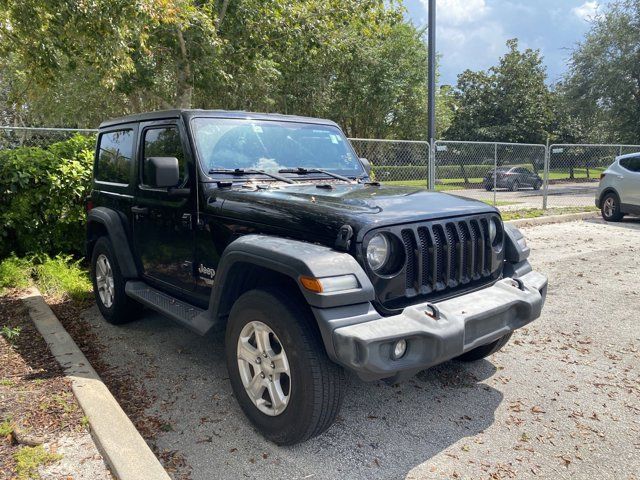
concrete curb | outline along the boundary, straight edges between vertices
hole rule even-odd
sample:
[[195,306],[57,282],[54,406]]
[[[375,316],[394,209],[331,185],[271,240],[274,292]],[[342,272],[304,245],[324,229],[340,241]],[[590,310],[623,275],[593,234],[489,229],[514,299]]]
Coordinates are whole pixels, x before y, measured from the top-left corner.
[[31,319],[49,347],[53,355],[63,368],[66,375],[72,382],[72,389],[91,426],[91,434],[105,461],[109,466],[113,475],[119,480],[171,480],[168,475],[149,447],[73,340],[56,317],[36,288],[32,288],[21,298],[28,309]]
[[599,212],[593,211],[591,212],[585,212],[561,215],[545,216],[526,219],[528,218],[513,220],[504,222],[519,228],[524,227],[535,226],[548,224],[561,223],[576,221],[595,218],[599,217]]

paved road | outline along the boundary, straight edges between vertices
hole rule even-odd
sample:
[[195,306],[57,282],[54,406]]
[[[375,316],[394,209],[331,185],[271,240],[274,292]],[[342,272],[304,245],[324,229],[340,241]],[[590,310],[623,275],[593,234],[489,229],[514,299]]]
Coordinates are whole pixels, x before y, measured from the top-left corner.
[[381,383],[364,383],[352,377],[338,423],[322,436],[296,447],[280,448],[262,439],[245,420],[232,396],[224,365],[222,340],[214,337],[199,338],[152,313],[140,321],[118,328],[104,323],[94,307],[84,315],[108,346],[104,359],[145,384],[149,395],[156,397],[151,411],[159,413],[173,428],[158,438],[159,448],[181,452],[193,470],[192,479],[286,478],[291,479],[511,478],[640,479],[640,330],[638,319],[640,300],[640,220],[607,225],[596,220],[531,228],[525,231],[534,250],[533,264],[550,277],[549,299],[541,319],[516,333],[511,342],[500,354],[474,364],[449,363],[422,373],[411,380],[392,387]]
[[[598,186],[598,182],[584,182],[580,183],[566,183],[549,185],[548,190],[548,207],[555,207],[594,206],[594,201]],[[543,200],[543,190],[536,191],[532,189],[525,189],[514,192],[501,189],[495,192],[495,198],[501,208],[505,208],[504,202],[513,202],[513,208],[541,208]],[[446,191],[449,193],[468,197],[484,201],[493,201],[494,197],[494,192],[488,192],[482,189],[470,189],[468,190],[456,190]]]

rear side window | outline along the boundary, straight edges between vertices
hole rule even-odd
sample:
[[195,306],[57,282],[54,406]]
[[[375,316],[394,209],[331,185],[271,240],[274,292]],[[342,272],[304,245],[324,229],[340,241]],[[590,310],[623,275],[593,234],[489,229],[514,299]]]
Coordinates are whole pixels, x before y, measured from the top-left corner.
[[[143,158],[156,157],[173,157],[177,158],[181,174],[179,184],[183,185],[187,177],[187,167],[181,141],[177,127],[163,127],[159,128],[151,128],[144,131],[144,143]],[[142,168],[142,181],[143,185],[149,185],[150,176],[148,170],[147,162],[145,161]]]
[[620,161],[620,165],[624,168],[633,172],[640,172],[640,157],[632,157],[628,158],[622,159]]
[[95,176],[96,180],[100,181],[124,184],[128,184],[130,179],[131,165],[133,150],[133,131],[129,129],[127,130],[121,130],[104,133],[100,136],[98,155],[95,171]]

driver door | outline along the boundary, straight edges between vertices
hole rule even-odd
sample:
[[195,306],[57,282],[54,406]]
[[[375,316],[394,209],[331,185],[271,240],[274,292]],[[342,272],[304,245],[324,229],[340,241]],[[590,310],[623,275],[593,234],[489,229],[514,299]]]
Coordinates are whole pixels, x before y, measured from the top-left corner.
[[[163,122],[155,122],[141,126],[139,152],[139,177],[134,204],[132,208],[134,243],[145,279],[160,286],[191,292],[196,287],[193,272],[193,261],[195,253],[195,235],[193,225],[195,214],[195,190],[192,186],[193,180],[183,140],[186,137],[177,123]],[[149,165],[145,160],[149,157],[177,157],[180,170],[180,178],[176,188],[192,190],[189,194],[182,196],[173,195],[170,188],[151,188]]]

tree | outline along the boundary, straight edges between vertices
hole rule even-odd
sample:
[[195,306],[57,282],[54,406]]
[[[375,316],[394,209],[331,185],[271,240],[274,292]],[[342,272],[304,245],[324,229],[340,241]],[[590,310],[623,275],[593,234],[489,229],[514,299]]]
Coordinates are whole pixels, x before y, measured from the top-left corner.
[[424,137],[426,118],[426,48],[422,32],[404,20],[402,4],[392,0],[184,0],[95,0],[89,3],[72,0],[3,0],[0,4],[0,53],[9,71],[21,73],[22,83],[11,91],[16,103],[22,102],[21,119],[57,125],[95,126],[104,117],[169,107],[237,109],[330,117],[341,123],[350,135],[404,138]]
[[595,18],[590,31],[572,53],[569,72],[561,85],[561,89],[567,114],[581,129],[580,139],[592,141],[605,141],[615,143],[640,143],[640,3],[636,1],[626,0],[611,4],[604,12]]
[[543,59],[538,50],[527,49],[520,52],[517,39],[507,41],[508,52],[500,59],[498,64],[487,71],[475,72],[468,70],[459,75],[456,90],[457,108],[449,128],[446,133],[447,137],[466,140],[493,141],[529,143],[545,143],[552,120],[551,95],[545,82],[547,74],[542,63]]

